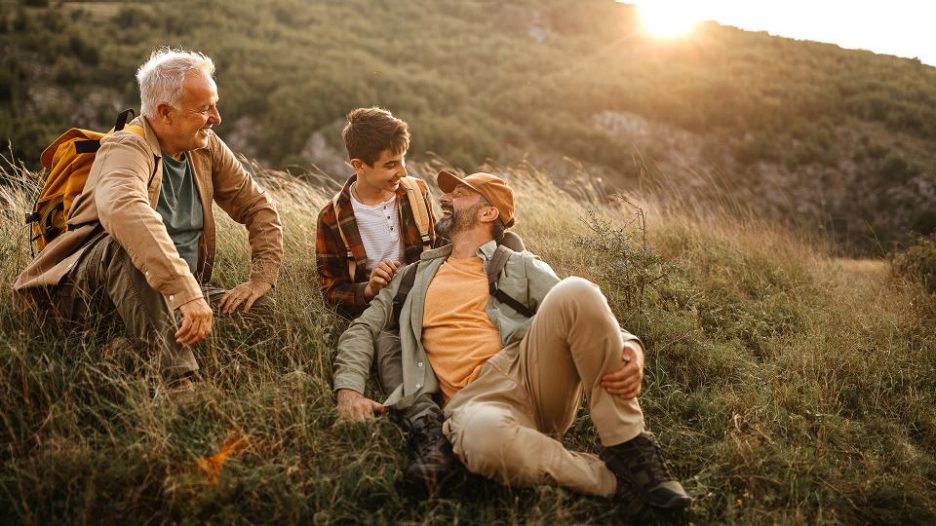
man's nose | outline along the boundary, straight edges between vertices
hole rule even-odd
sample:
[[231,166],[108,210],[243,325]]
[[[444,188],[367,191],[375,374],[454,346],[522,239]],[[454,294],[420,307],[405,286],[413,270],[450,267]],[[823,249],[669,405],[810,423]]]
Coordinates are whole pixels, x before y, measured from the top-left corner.
[[213,124],[220,125],[221,121],[222,121],[221,117],[220,112],[217,106],[213,106],[211,110],[210,116],[209,116]]

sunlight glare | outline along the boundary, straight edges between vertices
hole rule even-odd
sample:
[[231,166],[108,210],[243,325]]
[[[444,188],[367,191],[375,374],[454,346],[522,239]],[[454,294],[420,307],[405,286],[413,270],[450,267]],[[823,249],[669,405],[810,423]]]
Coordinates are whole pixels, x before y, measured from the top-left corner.
[[657,0],[652,2],[641,2],[637,4],[637,11],[640,16],[640,21],[647,34],[659,38],[677,38],[687,35],[702,19],[699,13],[693,8],[693,2],[686,2]]
[[645,31],[652,36],[660,38],[677,38],[687,35],[696,25],[700,20],[699,16],[684,3],[674,2],[643,2],[638,5],[638,12]]

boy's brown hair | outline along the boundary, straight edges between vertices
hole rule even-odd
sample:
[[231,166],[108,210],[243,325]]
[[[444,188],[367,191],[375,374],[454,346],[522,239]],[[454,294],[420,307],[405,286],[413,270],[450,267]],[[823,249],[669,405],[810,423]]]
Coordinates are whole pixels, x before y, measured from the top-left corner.
[[410,137],[407,123],[393,116],[389,111],[377,107],[353,109],[347,116],[347,123],[342,132],[342,137],[350,160],[359,159],[371,167],[378,160],[382,152],[389,149],[394,155],[406,152],[409,147]]

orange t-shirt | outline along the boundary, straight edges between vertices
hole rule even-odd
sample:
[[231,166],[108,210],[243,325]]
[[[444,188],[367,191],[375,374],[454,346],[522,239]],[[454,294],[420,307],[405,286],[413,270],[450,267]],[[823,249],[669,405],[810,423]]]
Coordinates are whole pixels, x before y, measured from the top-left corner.
[[423,323],[422,341],[430,363],[438,379],[446,402],[457,392],[477,377],[483,364],[502,348],[499,330],[485,311],[489,296],[487,279],[481,258],[472,257],[463,259],[448,258],[442,265],[430,284],[426,294]]

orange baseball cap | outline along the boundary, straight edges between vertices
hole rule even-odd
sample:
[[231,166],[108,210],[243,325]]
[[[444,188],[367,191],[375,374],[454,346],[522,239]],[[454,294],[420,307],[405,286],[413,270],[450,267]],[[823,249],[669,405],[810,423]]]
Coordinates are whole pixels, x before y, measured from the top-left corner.
[[492,174],[483,172],[474,173],[463,178],[457,176],[443,169],[437,174],[437,184],[443,193],[451,193],[458,185],[464,185],[479,193],[493,206],[498,209],[500,218],[506,227],[511,227],[516,223],[515,216],[515,199],[513,190],[505,180]]

